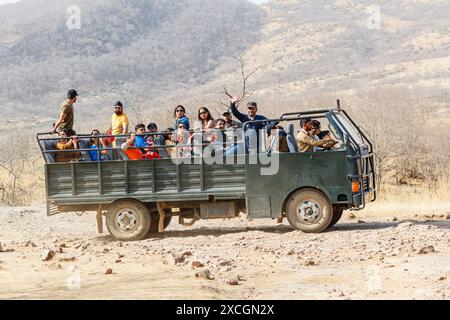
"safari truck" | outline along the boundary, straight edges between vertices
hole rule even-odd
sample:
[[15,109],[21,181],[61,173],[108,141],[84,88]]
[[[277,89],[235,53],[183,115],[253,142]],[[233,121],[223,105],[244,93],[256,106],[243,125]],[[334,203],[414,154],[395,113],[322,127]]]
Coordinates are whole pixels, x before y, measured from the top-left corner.
[[[45,176],[47,215],[53,215],[65,212],[96,212],[98,232],[103,234],[103,216],[106,221],[106,226],[113,238],[123,241],[141,240],[150,233],[162,233],[175,216],[183,226],[191,226],[200,219],[231,219],[244,212],[248,219],[268,218],[275,219],[281,224],[285,217],[293,228],[310,233],[320,233],[338,222],[344,210],[362,210],[367,203],[376,199],[374,155],[372,143],[344,110],[339,107],[326,110],[287,113],[276,119],[269,119],[285,129],[289,152],[277,152],[268,148],[264,150],[266,141],[261,140],[261,148],[255,153],[236,154],[222,163],[211,163],[207,157],[195,158],[189,163],[178,162],[169,157],[159,159],[131,160],[119,149],[114,160],[93,161],[89,155],[89,146],[80,142],[88,140],[89,136],[77,136],[80,141],[79,150],[83,156],[80,162],[55,162],[55,146],[59,139],[47,133],[36,135],[45,161]],[[331,133],[332,137],[339,142],[332,150],[299,153],[296,140],[301,118],[318,119]],[[277,160],[277,167],[269,171],[269,162]],[[163,152],[166,147],[162,143],[157,145]],[[264,175],[264,170],[273,172]]]

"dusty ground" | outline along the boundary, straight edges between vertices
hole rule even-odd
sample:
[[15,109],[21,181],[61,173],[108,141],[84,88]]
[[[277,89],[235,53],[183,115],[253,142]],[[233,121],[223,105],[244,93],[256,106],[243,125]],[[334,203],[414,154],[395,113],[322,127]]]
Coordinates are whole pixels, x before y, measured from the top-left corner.
[[[165,234],[134,243],[115,242],[107,235],[97,235],[94,215],[77,216],[73,213],[46,218],[44,206],[21,208],[0,208],[0,299],[214,299],[450,299],[450,204],[434,205],[425,204],[421,206],[381,205],[356,213],[353,219],[348,211],[337,226],[322,234],[305,234],[291,229],[287,223],[279,225],[273,220],[246,221],[245,216],[234,220],[201,221],[190,228],[181,227],[174,219]],[[55,251],[53,258],[43,261],[48,249]],[[107,269],[112,269],[112,274],[105,274]],[[210,279],[204,278],[208,269]]]

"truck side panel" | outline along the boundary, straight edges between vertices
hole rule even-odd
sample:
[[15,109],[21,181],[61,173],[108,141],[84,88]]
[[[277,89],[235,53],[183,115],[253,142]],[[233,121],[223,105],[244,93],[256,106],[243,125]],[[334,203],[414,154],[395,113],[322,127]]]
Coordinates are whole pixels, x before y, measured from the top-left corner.
[[53,204],[75,205],[80,204],[105,204],[121,198],[133,198],[143,202],[174,201],[207,200],[212,197],[216,199],[245,199],[245,165],[222,165],[184,164],[176,165],[170,160],[162,160],[124,161],[73,163],[58,163],[46,165],[48,203]]

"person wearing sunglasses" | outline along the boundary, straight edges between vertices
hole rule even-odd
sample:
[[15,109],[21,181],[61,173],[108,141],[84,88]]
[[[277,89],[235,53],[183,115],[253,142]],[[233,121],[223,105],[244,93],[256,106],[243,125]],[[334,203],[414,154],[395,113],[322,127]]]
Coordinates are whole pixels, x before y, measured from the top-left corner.
[[184,107],[185,106],[179,105],[175,108],[174,115],[175,119],[174,130],[177,130],[179,125],[182,124],[183,124],[186,130],[189,131],[190,129],[190,123],[189,119],[186,115],[186,111]]
[[210,111],[205,107],[203,107],[198,110],[198,120],[201,124],[201,127],[202,131],[206,131],[205,130],[214,128],[215,123],[213,117],[212,118]]

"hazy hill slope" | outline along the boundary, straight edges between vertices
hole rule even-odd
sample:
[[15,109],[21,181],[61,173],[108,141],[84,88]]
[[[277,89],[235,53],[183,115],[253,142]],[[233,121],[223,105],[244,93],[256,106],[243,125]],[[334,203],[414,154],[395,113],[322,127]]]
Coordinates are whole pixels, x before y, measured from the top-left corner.
[[258,41],[265,14],[261,8],[244,0],[81,0],[77,2],[81,10],[81,30],[69,30],[66,26],[66,9],[74,2],[69,0],[25,0],[19,3],[0,7],[0,34],[6,35],[0,39],[0,105],[29,106],[53,109],[69,87],[76,87],[85,97],[94,97],[110,92],[126,93],[132,102],[132,96],[157,96],[174,88],[199,85],[208,81],[212,72],[229,50],[237,52],[243,51],[247,45]]
[[[329,1],[277,0],[265,6],[270,20],[264,27],[261,40],[245,53],[248,70],[260,67],[250,84],[259,99],[271,98],[281,101],[285,99],[299,100],[308,96],[318,97],[329,94],[335,96],[339,96],[373,90],[381,91],[392,88],[414,90],[417,96],[439,95],[450,89],[450,7],[450,1],[436,1],[426,0],[408,1],[404,0],[394,1],[374,0],[353,1],[347,0]],[[374,5],[380,7],[381,23],[379,30],[368,28],[368,19],[372,13],[365,10]],[[210,87],[217,87],[222,83],[237,81],[238,70],[232,70],[215,81]]]
[[[274,102],[289,105],[304,101],[316,101],[322,97],[328,102],[339,96],[365,95],[367,100],[373,99],[367,92],[375,92],[381,99],[390,90],[413,92],[413,96],[439,96],[450,90],[450,1],[412,0],[387,1],[383,0],[315,0],[276,0],[261,7],[242,0],[116,0],[78,1],[82,15],[82,30],[68,30],[65,25],[66,8],[74,3],[69,0],[24,0],[18,4],[0,7],[0,107],[15,112],[14,119],[22,118],[31,110],[37,110],[32,121],[46,125],[57,115],[57,108],[68,87],[77,87],[82,94],[77,118],[104,123],[112,111],[106,107],[118,99],[125,100],[127,106],[139,106],[147,118],[154,116],[156,110],[164,114],[177,103],[185,103],[193,111],[199,104],[214,105],[226,96],[219,93],[224,83],[234,92],[239,92],[240,74],[237,62],[230,58],[230,52],[243,54],[248,70],[259,69],[249,83],[249,89],[254,92],[253,99],[261,101],[262,111],[269,112]],[[380,7],[381,19],[380,29],[370,29],[367,24],[370,13],[365,10],[374,5]]]

